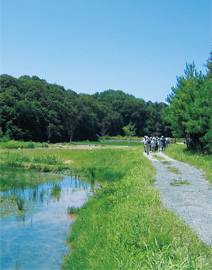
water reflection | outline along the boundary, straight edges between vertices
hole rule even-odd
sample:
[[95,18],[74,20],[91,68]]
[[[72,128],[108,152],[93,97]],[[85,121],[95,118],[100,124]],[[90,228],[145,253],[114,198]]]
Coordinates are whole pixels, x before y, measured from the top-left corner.
[[94,182],[90,184],[71,177],[66,177],[62,178],[58,177],[58,182],[56,179],[35,187],[29,187],[24,189],[20,184],[17,189],[14,186],[9,190],[0,193],[1,196],[15,196],[24,200],[24,209],[29,204],[34,206],[37,211],[29,212],[20,212],[14,216],[8,217],[0,221],[1,231],[1,262],[0,269],[59,269],[64,256],[69,250],[66,244],[66,236],[69,232],[69,226],[76,218],[76,216],[67,214],[67,207],[81,207],[88,199],[95,187],[97,187]]
[[59,184],[55,184],[53,188],[52,189],[51,194],[51,198],[57,199],[57,201],[59,201],[61,192],[61,186],[60,188]]

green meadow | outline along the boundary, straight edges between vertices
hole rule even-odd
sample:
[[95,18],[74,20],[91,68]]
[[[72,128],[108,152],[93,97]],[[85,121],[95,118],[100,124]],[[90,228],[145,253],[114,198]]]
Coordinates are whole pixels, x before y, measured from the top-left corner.
[[171,147],[167,148],[165,152],[165,154],[172,158],[182,162],[185,162],[191,165],[203,170],[205,175],[206,179],[212,183],[212,155],[204,155],[198,152],[192,151],[187,150],[187,149],[186,145],[178,144],[171,144]]
[[[67,240],[70,246],[70,252],[64,259],[61,269],[190,269],[211,269],[212,261],[212,248],[206,246],[188,226],[172,212],[165,209],[161,202],[159,192],[155,185],[155,170],[151,163],[143,154],[143,147],[128,147],[112,148],[100,147],[96,149],[68,149],[35,147],[30,149],[26,148],[18,149],[1,149],[1,166],[14,167],[22,167],[28,170],[35,170],[45,172],[51,172],[64,174],[77,175],[81,177],[100,184],[101,188],[96,190],[94,194],[82,208],[77,210],[77,219],[70,228],[70,234]],[[178,151],[180,156],[187,155],[179,146],[172,145],[165,152],[171,156],[172,151]],[[55,186],[54,197],[60,191]],[[210,175],[209,167],[206,175]],[[76,209],[69,209],[70,213]],[[206,166],[202,164],[198,166]]]
[[[212,262],[212,249],[206,246],[200,241],[195,233],[181,220],[173,213],[165,209],[161,203],[159,192],[154,186],[154,181],[155,171],[150,162],[142,154],[142,150],[138,148],[134,150],[123,150],[111,149],[106,152],[100,149],[99,154],[105,156],[105,161],[110,163],[113,155],[114,174],[109,181],[102,179],[102,189],[98,190],[93,197],[78,213],[78,218],[71,228],[71,232],[68,241],[70,243],[71,251],[66,257],[62,268],[65,269],[210,269]],[[117,180],[117,170],[124,175]],[[92,160],[92,151],[89,154]],[[96,160],[97,167],[98,169],[98,161]],[[124,172],[121,168],[125,168]]]

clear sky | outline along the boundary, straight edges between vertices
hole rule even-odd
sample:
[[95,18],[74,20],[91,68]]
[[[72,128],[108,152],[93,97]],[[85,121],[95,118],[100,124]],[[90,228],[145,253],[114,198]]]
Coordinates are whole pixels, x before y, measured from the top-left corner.
[[0,74],[7,74],[17,78],[23,75],[37,76],[51,83],[56,83],[76,92],[92,94],[110,89],[120,90],[146,100],[164,102],[171,91],[171,87],[176,85],[176,76],[183,76],[186,63],[194,62],[198,70],[205,72],[205,67],[211,51],[211,10],[212,6],[210,0],[0,0],[1,6],[1,26],[0,45],[1,61]]

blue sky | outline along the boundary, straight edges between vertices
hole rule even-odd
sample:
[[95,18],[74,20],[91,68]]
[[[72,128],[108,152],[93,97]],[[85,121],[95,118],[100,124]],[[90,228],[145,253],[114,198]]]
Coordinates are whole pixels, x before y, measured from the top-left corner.
[[176,85],[176,76],[183,76],[186,63],[195,62],[197,69],[205,73],[204,65],[207,61],[211,50],[211,0],[83,0],[0,0],[1,6],[1,25],[0,46],[1,59],[0,74],[8,74],[17,78],[23,75],[36,75],[50,83],[56,83],[79,93],[85,93],[92,94],[110,89],[121,90],[145,101],[162,102],[166,100],[167,95],[171,93],[171,87]]

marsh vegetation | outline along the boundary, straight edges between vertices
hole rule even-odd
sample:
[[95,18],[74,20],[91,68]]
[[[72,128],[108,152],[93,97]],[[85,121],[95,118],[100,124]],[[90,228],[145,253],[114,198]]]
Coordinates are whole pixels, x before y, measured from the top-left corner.
[[[66,256],[62,265],[62,269],[181,269],[210,269],[212,254],[212,249],[206,246],[188,226],[173,213],[165,209],[161,203],[159,191],[153,187],[155,171],[150,161],[142,155],[143,147],[102,148],[94,149],[76,149],[50,148],[19,149],[1,150],[2,157],[1,162],[7,165],[25,168],[27,173],[34,170],[42,172],[43,168],[47,168],[53,173],[76,176],[82,179],[90,179],[91,185],[91,190],[94,190],[93,186],[96,181],[101,185],[101,189],[96,190],[93,197],[81,208],[73,205],[66,208],[66,213],[77,214],[77,219],[72,225],[68,240],[71,244],[71,253]],[[57,184],[54,184],[49,195],[56,201],[62,198],[62,191]],[[2,180],[2,190],[9,190],[14,184]],[[46,193],[32,193],[32,197],[46,199]],[[182,152],[181,145],[173,146],[166,150],[170,153],[175,149]],[[33,179],[28,178],[23,184],[29,186],[35,184]],[[188,155],[184,151],[182,155]]]

